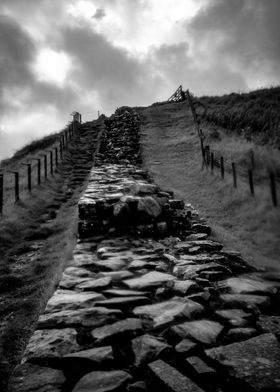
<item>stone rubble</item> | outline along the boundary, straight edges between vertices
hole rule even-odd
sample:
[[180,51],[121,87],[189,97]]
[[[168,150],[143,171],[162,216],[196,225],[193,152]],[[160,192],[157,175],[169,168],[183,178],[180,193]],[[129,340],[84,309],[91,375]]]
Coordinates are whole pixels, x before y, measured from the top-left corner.
[[276,391],[280,389],[280,370],[279,343],[275,336],[279,332],[280,324],[276,309],[279,304],[279,280],[270,275],[260,274],[247,264],[237,252],[224,252],[222,244],[210,239],[211,229],[191,206],[174,198],[173,192],[159,189],[139,165],[141,161],[139,132],[140,118],[134,110],[123,107],[106,121],[87,187],[79,202],[79,237],[70,265],[64,272],[58,288],[49,301],[26,348],[22,362],[16,369],[10,383],[10,392],[59,392],[110,392],[151,392],[157,390],[179,392]]

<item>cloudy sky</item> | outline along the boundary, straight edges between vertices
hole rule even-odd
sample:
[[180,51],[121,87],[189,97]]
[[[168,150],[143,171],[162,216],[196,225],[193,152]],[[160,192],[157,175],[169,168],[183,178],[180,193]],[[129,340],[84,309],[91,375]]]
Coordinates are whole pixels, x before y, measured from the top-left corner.
[[280,0],[0,0],[0,158],[10,154],[23,144],[63,127],[70,119],[69,114],[74,110],[81,111],[84,120],[96,118],[98,110],[108,115],[121,105],[145,105],[168,98],[180,84],[197,94],[218,94],[236,91],[247,91],[258,87],[279,84],[280,68],[280,34],[279,30]]

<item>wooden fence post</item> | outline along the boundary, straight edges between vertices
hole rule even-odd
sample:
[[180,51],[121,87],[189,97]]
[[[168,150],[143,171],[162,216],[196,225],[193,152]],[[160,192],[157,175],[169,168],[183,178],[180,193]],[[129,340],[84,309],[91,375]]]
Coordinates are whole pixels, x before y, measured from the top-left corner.
[[273,172],[271,172],[269,173],[270,177],[270,183],[271,195],[273,203],[273,204],[276,208],[278,204],[277,198],[276,185],[275,176]]
[[58,165],[58,149],[59,148],[55,147],[55,160],[56,168]]
[[47,155],[45,154],[43,155],[44,159],[44,174],[46,180],[48,176],[47,171]]
[[236,169],[235,164],[236,163],[232,162],[232,168],[233,180],[233,184],[235,188],[237,188],[237,184]]
[[224,179],[224,159],[222,155],[220,159],[221,174],[221,178]]
[[59,144],[60,152],[60,159],[62,159],[62,152],[63,148],[62,141],[60,138],[60,146]]
[[32,188],[31,176],[31,172],[32,168],[30,163],[21,163],[21,165],[23,165],[27,167],[27,187],[29,192],[31,192]]
[[41,160],[39,157],[37,160],[37,182],[39,186],[41,183]]
[[4,176],[1,172],[0,177],[0,214],[2,217],[3,213],[3,194],[4,180]]
[[254,195],[254,186],[253,177],[253,173],[252,169],[248,169],[248,173],[249,183],[251,194]]
[[50,172],[52,176],[53,174],[53,152],[52,150],[48,150],[48,151],[50,155]]
[[250,151],[251,165],[252,169],[255,169],[255,161],[254,152],[255,151],[251,150]]

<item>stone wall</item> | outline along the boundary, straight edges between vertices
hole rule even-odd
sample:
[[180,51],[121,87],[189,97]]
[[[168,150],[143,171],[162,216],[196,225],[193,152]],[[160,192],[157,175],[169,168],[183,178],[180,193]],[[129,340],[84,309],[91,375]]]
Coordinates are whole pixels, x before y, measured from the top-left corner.
[[121,108],[106,122],[87,188],[79,203],[79,238],[70,265],[64,272],[57,290],[49,301],[25,352],[22,365],[17,368],[11,383],[11,391],[23,392],[32,391],[98,392],[115,391],[131,392],[174,391],[178,392],[221,391],[276,391],[280,389],[280,351],[277,337],[280,321],[278,315],[280,277],[255,271],[235,252],[225,252],[221,244],[209,238],[211,231],[193,208],[174,198],[172,192],[159,189],[140,167],[139,120],[138,114],[128,108]]

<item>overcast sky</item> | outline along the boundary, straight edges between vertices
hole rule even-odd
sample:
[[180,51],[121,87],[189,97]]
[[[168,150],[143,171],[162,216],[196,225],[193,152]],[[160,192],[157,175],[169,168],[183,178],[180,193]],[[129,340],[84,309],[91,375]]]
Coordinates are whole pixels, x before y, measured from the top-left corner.
[[280,68],[280,34],[279,30],[280,0],[0,0],[0,158],[8,155],[23,144],[63,127],[70,118],[69,114],[74,110],[81,112],[84,120],[96,118],[98,110],[109,115],[118,107],[124,105],[147,105],[153,102],[167,99],[180,84],[197,94],[218,94],[236,91],[246,91],[259,87],[279,84]]

